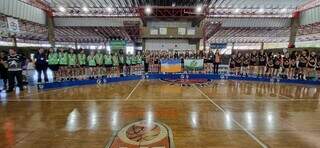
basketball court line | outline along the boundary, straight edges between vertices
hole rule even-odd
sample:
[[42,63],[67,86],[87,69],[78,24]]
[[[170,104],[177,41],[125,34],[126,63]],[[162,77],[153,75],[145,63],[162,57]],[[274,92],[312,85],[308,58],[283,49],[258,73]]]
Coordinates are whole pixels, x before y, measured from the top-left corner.
[[[254,140],[262,147],[264,148],[268,148],[269,147],[265,144],[252,133],[237,121],[232,117],[231,116],[231,120],[237,125],[244,131]],[[194,85],[192,86],[198,90],[198,92],[199,92],[204,96],[214,105],[219,109],[226,115],[227,115],[227,113],[221,106],[217,104],[208,96],[201,90],[196,86]]]
[[186,99],[188,100],[180,99],[135,99],[131,100],[115,99],[77,99],[59,99],[61,100],[53,99],[44,100],[38,99],[15,99],[13,100],[3,100],[1,101],[14,102],[205,102],[208,100],[206,99]]
[[[13,94],[7,96],[8,98],[10,97],[14,97],[19,98],[15,100],[17,101],[22,98],[29,97],[37,95],[45,94],[49,94],[53,93],[57,91],[64,91],[70,89],[80,87],[84,87],[82,86],[86,87],[97,86],[95,85],[90,84],[88,85],[74,86],[64,87],[51,89],[45,90],[38,90],[35,92],[33,91],[32,93],[28,93],[24,95],[18,96],[16,96]],[[27,91],[27,90],[28,89],[24,90]],[[0,100],[1,102],[1,98]],[[8,99],[7,101],[9,101]]]
[[140,80],[139,81],[130,93],[126,98],[125,101],[126,101],[130,98],[134,91],[135,91],[142,81],[142,79]]

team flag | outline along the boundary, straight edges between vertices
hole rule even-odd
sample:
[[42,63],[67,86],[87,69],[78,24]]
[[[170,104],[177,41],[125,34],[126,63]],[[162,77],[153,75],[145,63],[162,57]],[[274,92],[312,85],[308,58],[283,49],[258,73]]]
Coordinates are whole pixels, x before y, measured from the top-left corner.
[[164,59],[166,60],[161,60],[161,72],[181,72],[182,70],[181,65],[181,61],[178,59]]
[[184,68],[187,70],[199,70],[203,69],[204,61],[203,59],[185,59],[184,62]]

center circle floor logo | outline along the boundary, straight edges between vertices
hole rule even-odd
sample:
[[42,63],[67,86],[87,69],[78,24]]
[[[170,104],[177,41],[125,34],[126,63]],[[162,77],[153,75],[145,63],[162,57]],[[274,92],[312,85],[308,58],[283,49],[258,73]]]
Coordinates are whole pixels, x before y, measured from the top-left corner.
[[125,147],[132,148],[140,148],[141,146],[151,148],[155,147],[160,148],[174,148],[173,140],[172,135],[171,129],[166,125],[162,123],[151,121],[142,120],[130,124],[121,129],[116,135],[113,139],[109,146],[106,147],[113,148]]

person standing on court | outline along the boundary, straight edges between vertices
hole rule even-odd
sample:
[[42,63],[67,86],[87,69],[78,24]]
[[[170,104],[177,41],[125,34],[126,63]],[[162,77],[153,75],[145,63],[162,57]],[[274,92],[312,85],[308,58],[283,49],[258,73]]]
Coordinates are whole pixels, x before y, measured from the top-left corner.
[[214,73],[217,74],[218,74],[219,65],[221,62],[221,56],[219,50],[220,49],[217,49],[214,55]]
[[38,83],[41,83],[42,81],[41,76],[43,71],[44,77],[44,81],[47,82],[48,82],[48,78],[47,73],[48,66],[47,57],[45,53],[43,48],[40,48],[37,53],[36,53],[34,57],[35,59],[35,67],[37,71],[38,75]]
[[7,90],[8,74],[8,66],[6,62],[5,62],[7,58],[6,54],[4,52],[0,52],[0,79],[4,80],[3,81],[3,86],[2,90]]
[[6,62],[8,66],[9,85],[9,87],[8,92],[12,92],[14,88],[15,84],[15,78],[17,79],[17,83],[19,88],[20,88],[20,91],[23,91],[23,85],[22,70],[22,66],[24,58],[19,54],[16,53],[16,49],[9,49],[9,54],[7,58]]

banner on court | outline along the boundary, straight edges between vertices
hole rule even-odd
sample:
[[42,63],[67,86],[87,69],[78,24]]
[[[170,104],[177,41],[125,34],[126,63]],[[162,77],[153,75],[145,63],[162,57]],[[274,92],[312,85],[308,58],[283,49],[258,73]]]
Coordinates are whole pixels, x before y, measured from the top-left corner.
[[164,59],[166,60],[161,60],[161,72],[181,72],[182,70],[181,65],[181,61],[178,59]]
[[202,59],[185,59],[184,62],[184,68],[187,70],[199,70],[203,69],[204,60]]

